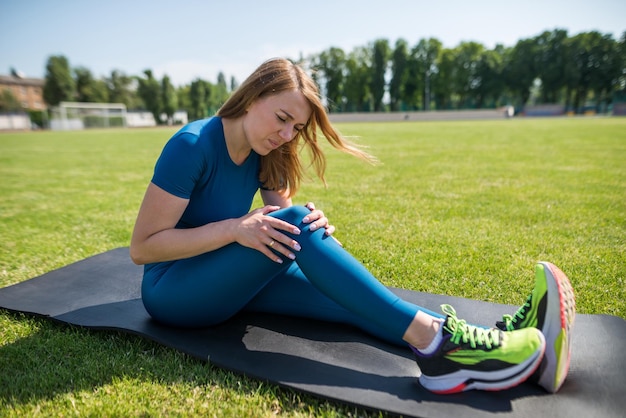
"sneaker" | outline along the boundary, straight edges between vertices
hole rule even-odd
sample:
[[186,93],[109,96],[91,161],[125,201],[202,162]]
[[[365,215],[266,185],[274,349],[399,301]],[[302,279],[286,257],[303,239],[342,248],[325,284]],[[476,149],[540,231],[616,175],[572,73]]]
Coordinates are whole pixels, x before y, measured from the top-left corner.
[[562,385],[568,373],[571,354],[571,334],[575,316],[575,299],[572,286],[565,274],[556,266],[547,262],[541,262],[536,265],[535,272],[535,285],[525,304],[519,308],[514,315],[504,315],[503,320],[496,323],[497,328],[507,331],[517,330],[532,327],[540,329],[546,340],[546,351],[544,359],[537,372],[531,379],[551,393],[558,391]]
[[449,305],[442,305],[442,311],[448,316],[442,324],[443,340],[440,346],[433,354],[427,355],[412,347],[417,363],[421,370],[420,384],[434,393],[445,394],[455,393],[474,389],[491,390],[503,390],[525,381],[539,366],[545,350],[545,340],[541,332],[534,328],[527,328],[515,331],[507,332],[494,328],[488,329],[470,325],[456,317],[456,311]]

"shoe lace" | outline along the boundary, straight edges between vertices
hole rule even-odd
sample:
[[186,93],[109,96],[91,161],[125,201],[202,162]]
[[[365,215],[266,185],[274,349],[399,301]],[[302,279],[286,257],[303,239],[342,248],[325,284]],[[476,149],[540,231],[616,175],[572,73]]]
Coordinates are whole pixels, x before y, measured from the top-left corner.
[[531,304],[532,294],[527,297],[526,302],[512,315],[507,314],[503,315],[502,319],[502,323],[507,331],[516,330],[516,322],[525,320],[527,310],[531,308]]
[[464,344],[468,344],[473,348],[480,346],[484,346],[489,349],[500,344],[500,330],[492,328],[488,329],[467,324],[465,320],[458,319],[454,308],[449,305],[445,304],[441,305],[442,311],[448,316],[445,325],[446,329],[452,334],[451,341],[457,345]]

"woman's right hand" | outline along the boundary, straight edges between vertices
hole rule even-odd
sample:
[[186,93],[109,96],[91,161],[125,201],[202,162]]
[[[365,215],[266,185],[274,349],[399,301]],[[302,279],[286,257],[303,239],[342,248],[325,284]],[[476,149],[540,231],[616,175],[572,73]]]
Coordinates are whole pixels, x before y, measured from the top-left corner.
[[298,236],[301,232],[297,227],[275,217],[267,216],[270,213],[280,209],[280,206],[269,205],[252,211],[239,219],[234,232],[235,241],[244,246],[258,250],[272,260],[278,263],[283,263],[282,258],[278,257],[276,252],[292,260],[296,257],[294,251],[300,251],[300,245],[294,240],[280,231],[287,231]]

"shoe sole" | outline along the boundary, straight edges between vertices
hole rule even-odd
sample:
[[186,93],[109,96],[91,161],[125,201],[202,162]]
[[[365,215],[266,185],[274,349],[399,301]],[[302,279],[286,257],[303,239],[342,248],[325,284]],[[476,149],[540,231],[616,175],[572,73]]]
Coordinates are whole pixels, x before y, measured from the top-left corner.
[[544,358],[539,368],[537,383],[551,393],[558,391],[564,382],[569,370],[571,354],[571,334],[575,317],[575,298],[572,286],[566,275],[557,267],[553,264],[548,262],[539,262],[536,267],[536,275],[537,279],[544,277],[547,283],[547,297],[546,312],[541,330],[546,340],[546,350]]
[[422,374],[419,378],[419,382],[423,387],[432,392],[438,394],[450,394],[473,390],[498,391],[508,389],[517,385],[525,381],[538,370],[544,356],[546,347],[545,337],[538,331],[538,336],[541,340],[540,348],[528,359],[524,362],[500,371],[483,372],[467,370],[462,370],[442,376],[436,377],[426,376]]

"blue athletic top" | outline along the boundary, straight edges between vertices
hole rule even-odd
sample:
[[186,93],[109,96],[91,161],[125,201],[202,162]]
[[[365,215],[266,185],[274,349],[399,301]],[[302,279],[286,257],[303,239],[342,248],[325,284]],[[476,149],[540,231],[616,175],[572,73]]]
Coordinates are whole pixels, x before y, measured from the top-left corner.
[[155,185],[176,196],[190,200],[176,228],[190,228],[230,218],[240,217],[249,212],[255,195],[261,185],[259,179],[260,156],[252,150],[242,165],[236,165],[229,156],[225,141],[222,120],[219,116],[190,123],[177,132],[166,144],[156,164],[152,181]]
[[[172,136],[165,146],[155,166],[152,182],[167,192],[182,198],[189,199],[189,204],[175,227],[180,229],[197,227],[209,223],[231,218],[241,217],[249,212],[254,196],[261,185],[259,179],[260,156],[252,150],[244,162],[238,166],[231,159],[226,145],[221,117],[213,117],[189,123]],[[149,263],[144,266],[144,273],[159,276],[174,262],[165,262]]]

